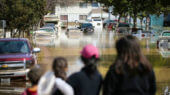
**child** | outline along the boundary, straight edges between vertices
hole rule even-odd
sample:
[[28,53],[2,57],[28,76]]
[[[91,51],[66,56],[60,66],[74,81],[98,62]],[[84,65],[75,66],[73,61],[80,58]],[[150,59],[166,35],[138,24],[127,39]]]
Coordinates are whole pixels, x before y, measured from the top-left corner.
[[38,95],[37,92],[37,85],[39,81],[39,80],[43,73],[39,66],[37,65],[31,69],[28,73],[28,77],[31,82],[32,86],[31,87],[26,89],[22,94],[23,95]]
[[68,67],[67,60],[65,58],[61,57],[58,57],[54,59],[52,67],[52,71],[47,72],[41,79],[38,86],[38,94],[41,95],[74,95],[73,92],[73,90],[71,86],[65,82],[66,78],[66,72]]
[[81,71],[78,72],[72,75],[68,78],[67,82],[73,87],[75,95],[99,95],[100,90],[102,82],[102,78],[100,73],[98,72],[97,67],[97,63],[99,60],[99,54],[98,50],[95,46],[91,45],[86,45],[83,49],[81,53],[81,60],[83,61],[84,65],[84,66]]

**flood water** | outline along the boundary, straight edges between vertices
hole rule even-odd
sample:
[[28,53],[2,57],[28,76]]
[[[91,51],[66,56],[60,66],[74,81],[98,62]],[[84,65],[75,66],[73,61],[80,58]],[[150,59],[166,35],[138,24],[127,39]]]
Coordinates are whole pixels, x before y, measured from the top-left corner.
[[[72,33],[75,35],[70,34],[69,36],[65,34],[65,33],[64,29],[60,34],[54,41],[54,43],[49,46],[41,46],[37,44],[37,47],[41,47],[41,51],[38,55],[38,60],[39,64],[40,64],[48,70],[50,70],[52,61],[56,56],[61,56],[65,57],[68,61],[69,65],[69,70],[68,75],[69,75],[81,69],[82,65],[80,60],[79,58],[82,47],[86,45],[87,44],[92,44],[99,48],[100,53],[101,57],[101,60],[99,64],[99,71],[102,73],[103,77],[104,77],[109,67],[112,63],[116,57],[116,53],[114,43],[115,45],[115,40],[118,38],[114,32],[110,32],[104,31],[95,30],[95,33],[91,34],[83,35],[80,33]],[[148,59],[152,64],[154,68],[156,74],[157,82],[157,95],[163,95],[163,93],[168,86],[170,87],[170,58],[162,58],[157,49],[156,48],[156,43],[152,43],[154,42],[150,40],[154,39],[153,38],[149,39],[144,39],[140,41],[143,52],[147,57]],[[0,95],[20,95],[20,94],[25,88],[30,86],[31,85],[27,82],[17,81],[19,82],[13,82],[9,84],[0,84]]]

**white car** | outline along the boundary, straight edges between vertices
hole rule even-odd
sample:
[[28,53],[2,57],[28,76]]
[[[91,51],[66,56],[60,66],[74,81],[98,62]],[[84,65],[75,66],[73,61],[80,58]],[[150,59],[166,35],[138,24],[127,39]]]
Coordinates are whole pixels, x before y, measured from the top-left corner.
[[54,45],[55,45],[55,40],[57,37],[57,31],[55,31],[53,27],[45,27],[41,28],[39,30],[35,31],[34,32],[34,42],[35,44],[48,46],[51,45],[49,46]]
[[159,37],[157,41],[157,47],[159,50],[159,51],[163,57],[170,57],[170,30],[165,30],[167,31],[163,31]]
[[131,34],[136,37],[140,40],[144,38],[149,38],[154,36],[155,34],[153,32],[149,31],[144,31],[140,29],[141,30],[136,30],[138,31]]

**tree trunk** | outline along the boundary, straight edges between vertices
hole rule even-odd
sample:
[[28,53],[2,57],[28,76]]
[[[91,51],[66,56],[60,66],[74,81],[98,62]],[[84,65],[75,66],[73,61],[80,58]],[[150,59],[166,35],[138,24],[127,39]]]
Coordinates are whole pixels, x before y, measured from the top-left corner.
[[150,19],[148,15],[146,18],[146,25],[145,30],[148,31],[149,29],[149,27]]
[[19,39],[21,36],[21,31],[19,29]]
[[23,31],[22,34],[23,34],[22,37],[24,38],[25,37],[24,33],[25,35],[25,31]]
[[127,23],[128,21],[128,15],[125,15],[125,17],[124,22]]
[[143,28],[143,16],[140,20],[141,28],[142,30]]
[[131,15],[129,18],[129,24],[131,24]]
[[118,19],[118,23],[120,23],[121,15],[120,15]]
[[134,23],[133,28],[135,28],[137,27],[137,15],[138,14],[134,13],[134,16],[133,25]]
[[4,35],[3,33],[4,38],[6,38],[6,29],[4,27],[3,31]]
[[10,29],[10,35],[12,39],[13,37],[13,29]]

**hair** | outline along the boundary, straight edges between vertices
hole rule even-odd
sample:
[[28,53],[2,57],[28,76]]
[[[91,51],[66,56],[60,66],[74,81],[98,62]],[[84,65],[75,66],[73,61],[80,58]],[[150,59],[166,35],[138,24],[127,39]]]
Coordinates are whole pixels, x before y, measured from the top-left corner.
[[139,42],[136,37],[130,35],[126,35],[128,36],[125,36],[119,39],[116,43],[117,56],[115,62],[114,66],[116,71],[116,73],[120,74],[124,74],[125,71],[129,72],[130,74],[134,74],[138,73],[143,74],[151,71],[152,70],[152,66],[151,65],[144,55],[142,53]]
[[43,70],[37,65],[33,67],[28,73],[28,77],[31,82],[33,86],[38,84],[39,81],[43,73]]
[[68,66],[67,61],[65,58],[61,57],[58,57],[54,59],[52,67],[54,73],[56,77],[59,77],[63,79],[64,80],[66,80],[66,74],[65,70]]
[[97,69],[97,63],[99,60],[99,58],[96,58],[95,55],[90,58],[86,58],[82,56],[81,55],[81,60],[82,60],[85,66],[84,69],[85,67],[85,72],[89,74],[90,75],[92,75]]

